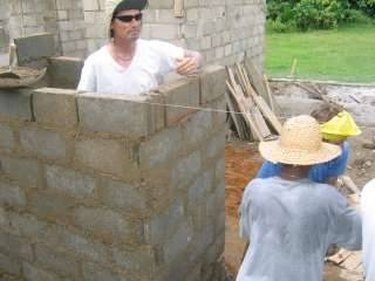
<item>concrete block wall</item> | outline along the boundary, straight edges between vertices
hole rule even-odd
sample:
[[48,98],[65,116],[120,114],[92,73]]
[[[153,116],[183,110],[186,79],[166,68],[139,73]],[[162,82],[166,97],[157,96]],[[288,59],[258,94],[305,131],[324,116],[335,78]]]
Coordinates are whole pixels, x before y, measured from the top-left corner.
[[[225,277],[219,260],[224,246],[225,193],[224,170],[225,114],[210,109],[225,109],[224,85],[225,70],[218,66],[205,67],[200,77],[173,81],[147,96],[134,97],[93,93],[77,94],[74,90],[48,87],[31,90],[0,91],[0,269],[23,277],[27,280],[94,280],[219,281]],[[195,107],[206,107],[200,111]]]
[[[165,40],[187,48],[198,50],[203,54],[206,64],[231,64],[238,61],[242,61],[245,56],[253,58],[260,68],[263,69],[265,36],[265,0],[221,0],[209,1],[185,0],[179,14],[176,16],[174,7],[178,0],[159,0],[157,1],[150,1],[149,6],[145,11],[144,23],[142,37]],[[1,0],[6,2],[0,12],[0,50],[5,51],[7,43],[10,38],[26,35],[30,35],[35,32],[51,32],[56,35],[56,45],[60,51],[61,55],[84,58],[90,53],[96,50],[108,40],[107,24],[103,23],[104,13],[104,0]]]

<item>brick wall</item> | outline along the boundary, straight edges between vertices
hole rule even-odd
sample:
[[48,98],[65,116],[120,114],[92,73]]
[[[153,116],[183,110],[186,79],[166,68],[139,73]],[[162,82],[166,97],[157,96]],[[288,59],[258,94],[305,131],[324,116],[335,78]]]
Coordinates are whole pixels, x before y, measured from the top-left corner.
[[[262,69],[264,58],[265,14],[265,0],[221,0],[209,1],[185,0],[179,14],[175,15],[174,0],[150,1],[149,7],[145,12],[143,31],[142,37],[166,40],[185,47],[201,51],[205,58],[205,63],[228,64],[242,60],[245,56],[253,58]],[[56,43],[63,55],[83,58],[106,42],[108,35],[103,19],[104,0],[1,0],[6,2],[0,13],[0,49],[4,51],[9,37],[13,38],[23,34],[29,35],[35,32],[51,32],[56,34]]]
[[[225,114],[208,110],[197,110],[193,107],[225,108],[224,90],[225,70],[218,66],[206,67],[198,78],[175,80],[163,85],[150,95],[137,97],[104,95],[96,93],[76,94],[75,90],[54,88],[59,82],[59,73],[75,75],[73,69],[78,71],[83,62],[60,58],[50,59],[48,87],[0,92],[0,268],[29,280],[101,280],[145,280],[218,281],[224,278],[219,260],[224,246],[225,192],[224,169]],[[166,106],[168,104],[186,105],[186,108]]]

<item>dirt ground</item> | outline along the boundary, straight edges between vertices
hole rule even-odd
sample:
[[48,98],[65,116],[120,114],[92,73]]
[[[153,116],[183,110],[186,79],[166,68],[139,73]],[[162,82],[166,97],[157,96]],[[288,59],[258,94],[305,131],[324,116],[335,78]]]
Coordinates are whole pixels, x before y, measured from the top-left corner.
[[[227,143],[225,152],[226,162],[226,171],[225,175],[226,179],[226,242],[224,256],[227,268],[233,277],[235,277],[241,262],[244,253],[246,242],[242,240],[238,236],[238,215],[237,213],[243,190],[247,183],[256,175],[257,171],[263,160],[258,152],[256,144],[252,143],[238,142]],[[363,132],[360,136],[350,139],[352,146],[352,152],[346,174],[350,176],[356,185],[361,189],[366,182],[375,177],[375,146],[375,128],[363,126],[361,128]],[[327,263],[324,277],[326,281],[358,281],[363,279],[356,272],[349,272]]]

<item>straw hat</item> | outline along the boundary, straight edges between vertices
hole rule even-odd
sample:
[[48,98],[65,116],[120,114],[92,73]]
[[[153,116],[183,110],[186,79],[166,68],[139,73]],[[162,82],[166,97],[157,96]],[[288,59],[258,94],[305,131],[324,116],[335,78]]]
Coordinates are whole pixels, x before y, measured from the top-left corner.
[[122,10],[134,9],[141,10],[142,10],[147,6],[148,2],[147,0],[106,0],[105,2],[105,6],[104,23],[109,26],[108,27],[108,31],[109,30],[111,21],[113,16],[113,13],[117,7],[120,3],[122,6]]
[[341,149],[339,146],[322,142],[320,127],[317,121],[313,117],[306,115],[301,115],[287,120],[282,127],[280,138],[276,141],[262,142],[259,145],[259,149],[262,156],[269,161],[276,163],[300,165],[312,165],[325,162],[335,158],[341,154]]

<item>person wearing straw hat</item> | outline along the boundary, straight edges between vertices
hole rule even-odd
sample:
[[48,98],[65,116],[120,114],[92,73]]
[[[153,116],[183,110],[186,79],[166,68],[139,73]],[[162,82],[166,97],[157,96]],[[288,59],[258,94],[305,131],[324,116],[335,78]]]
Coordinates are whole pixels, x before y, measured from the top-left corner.
[[366,277],[366,281],[375,281],[375,177],[365,185],[362,190],[361,197],[361,207],[363,223],[362,229],[363,243],[363,263]]
[[202,58],[199,52],[186,49],[174,45],[167,42],[156,40],[144,40],[139,38],[142,26],[143,11],[148,4],[147,0],[106,0],[105,4],[105,20],[108,27],[110,40],[107,44],[89,56],[85,61],[78,86],[78,91],[92,91],[108,93],[125,94],[137,95],[155,88],[162,82],[164,76],[168,73],[174,71],[182,75],[195,75],[202,62]]
[[[350,144],[347,140],[348,137],[360,135],[361,131],[349,113],[334,105],[326,103],[311,113],[311,116],[315,118],[320,124],[323,140],[326,142],[333,143],[341,146],[342,150],[342,154],[329,162],[319,164],[314,166],[310,171],[309,178],[316,182],[324,183],[328,183],[332,185],[336,185],[338,177],[345,173],[351,150]],[[258,172],[257,177],[264,178],[275,176],[280,174],[280,165],[265,161]]]
[[240,235],[250,242],[237,276],[236,281],[322,281],[325,255],[329,246],[334,243],[345,248],[353,250],[361,249],[361,218],[358,211],[350,207],[345,197],[338,192],[333,186],[327,184],[313,182],[308,177],[310,168],[314,165],[326,162],[340,155],[341,151],[339,146],[323,142],[319,124],[312,116],[303,115],[287,119],[283,126],[278,140],[259,143],[260,154],[267,160],[273,163],[280,163],[281,171],[279,176],[264,179],[256,178],[247,185],[242,198],[240,208]]

